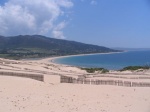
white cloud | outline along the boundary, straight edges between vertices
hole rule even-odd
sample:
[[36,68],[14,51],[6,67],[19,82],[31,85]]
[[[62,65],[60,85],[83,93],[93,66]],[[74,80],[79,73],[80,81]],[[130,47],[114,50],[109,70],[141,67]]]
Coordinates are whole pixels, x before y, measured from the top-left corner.
[[63,32],[62,31],[64,27],[65,29],[66,23],[59,20],[59,17],[65,15],[64,9],[69,8],[73,6],[73,2],[72,4],[71,0],[10,0],[7,2],[2,6],[0,6],[0,35],[6,35],[4,36],[14,35],[18,35],[23,34],[21,35],[28,34],[39,34],[43,35],[50,36],[53,34],[54,37],[59,38],[64,38]]
[[64,22],[62,22],[56,26],[55,27],[52,33],[53,33],[54,37],[56,38],[60,38],[64,39],[65,38],[63,33],[62,30],[66,25],[66,23]]
[[97,5],[97,1],[95,0],[91,0],[91,5]]
[[97,5],[97,0],[79,0],[82,2],[88,2],[92,5]]

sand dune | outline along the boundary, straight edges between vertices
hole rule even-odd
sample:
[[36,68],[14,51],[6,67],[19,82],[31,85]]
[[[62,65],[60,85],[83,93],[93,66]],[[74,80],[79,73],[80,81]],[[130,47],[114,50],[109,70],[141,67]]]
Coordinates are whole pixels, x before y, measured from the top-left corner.
[[[33,73],[37,74],[44,75],[44,82],[33,80],[33,79],[17,77],[9,76],[0,76],[0,112],[150,112],[150,87],[124,87],[120,86],[90,85],[60,83],[60,78],[59,74],[66,75],[66,74],[70,76],[73,75],[76,77],[79,75],[87,74],[86,72],[78,68],[64,65],[60,65],[47,62],[48,59],[41,60],[37,61],[17,61],[1,59],[0,62],[0,71],[27,73]],[[132,75],[128,75],[128,77],[142,76],[133,73]],[[145,71],[142,73],[148,76],[149,71]],[[107,75],[115,75],[116,71],[113,73]],[[117,76],[123,76],[118,74],[117,74]],[[105,76],[104,79],[108,79]],[[138,79],[134,80],[138,82]]]
[[83,85],[69,84],[51,84],[33,80],[32,79],[28,79],[15,77],[5,77],[1,76],[0,79],[0,111],[3,112],[58,112],[111,112],[149,112],[150,110],[150,88],[129,88],[125,87],[105,86]]

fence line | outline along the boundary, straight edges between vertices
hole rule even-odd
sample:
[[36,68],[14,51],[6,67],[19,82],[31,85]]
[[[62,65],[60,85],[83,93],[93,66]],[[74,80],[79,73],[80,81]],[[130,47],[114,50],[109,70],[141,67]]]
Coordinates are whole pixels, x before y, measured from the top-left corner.
[[23,73],[9,72],[0,72],[0,75],[7,76],[11,76],[24,77],[34,79],[40,81],[44,81],[44,76],[43,75],[33,74]]
[[130,79],[150,79],[150,77],[145,77],[147,76],[143,77],[145,76],[135,77],[131,77],[119,76],[92,76],[95,77],[106,77],[113,78],[117,78]]
[[118,86],[133,87],[150,87],[150,83],[144,82],[133,82],[129,81],[115,80],[99,80],[95,79],[97,80],[91,79],[87,79],[77,78],[77,79],[72,77],[62,76],[61,75],[60,82],[63,83],[69,83],[80,84],[84,84],[99,85],[113,85]]

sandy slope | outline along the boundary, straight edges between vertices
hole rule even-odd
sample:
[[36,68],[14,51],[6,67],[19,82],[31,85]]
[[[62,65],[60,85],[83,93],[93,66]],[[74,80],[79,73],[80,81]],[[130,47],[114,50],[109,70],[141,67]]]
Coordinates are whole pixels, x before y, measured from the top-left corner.
[[[10,60],[0,59],[0,71],[18,72],[42,74],[45,76],[45,81],[43,82],[38,81],[26,78],[13,77],[7,76],[0,76],[0,112],[150,112],[150,87],[145,88],[135,87],[137,88],[131,87],[127,87],[111,86],[93,85],[71,84],[64,84],[60,83],[60,78],[58,75],[54,75],[55,73],[60,74],[76,75],[83,74],[87,74],[86,72],[78,68],[64,65],[60,65],[47,62],[50,59],[46,59],[37,61],[16,61]],[[141,76],[136,73],[129,72],[125,72],[126,75],[131,73],[133,74],[126,77],[137,76]],[[144,76],[149,76],[149,71],[140,72],[146,75]],[[118,72],[113,72],[115,76],[116,73],[119,77]],[[124,73],[120,73],[120,77]],[[150,81],[147,78],[146,81]],[[138,79],[135,80],[138,81]]]
[[6,77],[0,76],[0,112],[150,112],[150,88],[129,88],[125,87],[107,86],[82,85],[74,84],[76,85],[70,84],[50,84],[33,80],[24,78],[10,77],[4,76]]

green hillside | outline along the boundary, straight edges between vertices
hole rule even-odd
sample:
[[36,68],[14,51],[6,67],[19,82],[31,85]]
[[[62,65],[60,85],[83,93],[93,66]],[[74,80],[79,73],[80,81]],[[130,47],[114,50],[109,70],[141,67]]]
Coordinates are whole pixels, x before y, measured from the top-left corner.
[[117,52],[119,51],[104,47],[95,45],[86,44],[78,42],[65,40],[50,38],[44,36],[38,35],[18,35],[20,36],[16,36],[8,37],[0,36],[0,57],[17,59],[28,58],[36,58],[52,56],[57,56],[70,55],[81,54],[98,53]]

